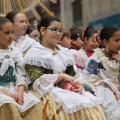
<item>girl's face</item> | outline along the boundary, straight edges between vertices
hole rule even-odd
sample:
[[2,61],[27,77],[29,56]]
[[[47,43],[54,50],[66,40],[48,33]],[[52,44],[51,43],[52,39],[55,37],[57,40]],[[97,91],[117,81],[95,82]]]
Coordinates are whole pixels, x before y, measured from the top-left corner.
[[85,38],[85,49],[88,51],[94,51],[94,49],[95,49],[100,46],[99,45],[99,44],[96,38],[98,34],[93,34],[89,39]]
[[57,21],[52,21],[54,22],[51,22],[50,26],[49,26],[46,28],[42,27],[41,30],[42,37],[42,41],[47,42],[45,43],[51,46],[53,46],[57,44],[60,40],[63,32],[62,31],[62,27],[63,29],[62,23]]
[[118,31],[113,34],[113,35],[108,41],[106,40],[103,41],[107,49],[112,52],[116,52],[120,51],[120,31]]
[[27,21],[26,16],[22,13],[20,13],[15,16],[13,26],[14,24],[14,33],[18,35],[20,35],[25,34],[27,27]]
[[70,36],[66,36],[60,41],[60,45],[66,48],[70,48],[71,46],[71,41]]
[[84,43],[80,37],[79,36],[76,40],[72,40],[72,43],[80,49],[84,44]]
[[37,41],[39,41],[39,38],[40,34],[38,30],[34,30],[29,34],[29,38],[30,37],[36,40]]
[[4,24],[3,24],[0,30],[0,49],[7,49],[9,45],[11,45],[13,38],[13,24],[9,22],[8,22]]

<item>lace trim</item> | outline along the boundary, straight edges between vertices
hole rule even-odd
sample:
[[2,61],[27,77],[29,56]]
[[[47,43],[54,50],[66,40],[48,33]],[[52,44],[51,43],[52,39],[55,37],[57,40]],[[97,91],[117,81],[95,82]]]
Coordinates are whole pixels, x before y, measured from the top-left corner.
[[26,59],[25,60],[25,64],[27,64],[39,66],[44,67],[46,69],[51,69],[55,72],[53,73],[58,73],[59,71],[64,72],[65,71],[67,66],[74,65],[74,61],[72,60],[65,60],[63,63],[65,64],[62,66],[60,66],[59,70],[58,68],[55,64],[53,60],[48,58],[42,59],[44,58],[28,58]]
[[0,108],[3,104],[8,103],[12,103],[16,105],[21,113],[24,112],[32,107],[36,104],[40,102],[40,100],[35,97],[30,93],[24,93],[24,97],[23,102],[24,100],[23,105],[20,105],[16,103],[14,99],[10,97],[3,94],[0,94],[0,99],[1,97],[0,102]]
[[120,120],[120,104],[119,104],[116,102],[112,103],[110,103],[103,106],[104,111],[105,113],[105,117],[106,115],[107,120]]
[[33,88],[38,94],[39,92],[40,97],[42,97],[48,93],[49,93],[49,90],[53,87],[54,83],[57,79],[57,74],[51,74],[53,75],[47,74],[45,74],[40,77],[41,78],[36,79],[34,83],[33,84]]
[[100,99],[94,96],[90,93],[83,92],[82,95],[80,95],[76,93],[69,91],[64,90],[59,88],[53,88],[50,93],[50,94],[55,101],[59,103],[60,106],[62,106],[62,109],[68,114],[70,114],[76,112],[85,108],[88,108],[97,107],[103,102]]
[[52,69],[53,71],[54,67],[55,69],[54,62],[50,59],[36,58],[31,59],[33,58],[31,58],[27,58],[29,59],[25,59],[25,64],[27,64],[39,66],[43,67],[47,69]]
[[95,48],[95,52],[98,56],[98,60],[99,58],[102,63],[104,67],[105,65],[105,69],[106,67],[109,71],[110,68],[113,72],[115,72],[119,70],[119,63],[114,60],[110,60],[106,57],[101,49],[97,48],[96,50]]

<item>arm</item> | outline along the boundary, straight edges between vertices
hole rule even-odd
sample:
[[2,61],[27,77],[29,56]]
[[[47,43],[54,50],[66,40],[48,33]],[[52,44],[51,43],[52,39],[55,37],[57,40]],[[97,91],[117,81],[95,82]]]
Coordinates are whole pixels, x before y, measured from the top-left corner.
[[16,81],[16,86],[18,91],[16,97],[17,97],[16,102],[21,105],[22,105],[23,101],[23,98],[24,92],[28,87],[28,85],[26,79],[26,74],[27,76],[24,66],[23,61],[18,61],[16,64],[16,69],[15,73]]

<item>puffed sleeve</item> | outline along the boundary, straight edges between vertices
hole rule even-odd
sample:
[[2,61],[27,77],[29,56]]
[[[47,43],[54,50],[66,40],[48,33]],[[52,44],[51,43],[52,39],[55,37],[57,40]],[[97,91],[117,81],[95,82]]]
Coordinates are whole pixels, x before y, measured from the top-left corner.
[[16,63],[15,77],[16,79],[16,87],[18,87],[20,85],[24,85],[26,89],[28,89],[28,85],[26,79],[27,74],[24,66],[24,62],[22,58],[21,60]]

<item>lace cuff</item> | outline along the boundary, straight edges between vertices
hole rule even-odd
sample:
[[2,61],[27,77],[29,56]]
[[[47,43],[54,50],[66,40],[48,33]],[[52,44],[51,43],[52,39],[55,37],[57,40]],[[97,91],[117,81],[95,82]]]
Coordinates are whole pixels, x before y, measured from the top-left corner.
[[49,90],[53,87],[54,83],[57,79],[57,74],[45,74],[40,77],[41,78],[36,79],[34,83],[33,84],[33,89],[37,92],[38,92],[41,97],[45,95],[45,94],[49,92]]

